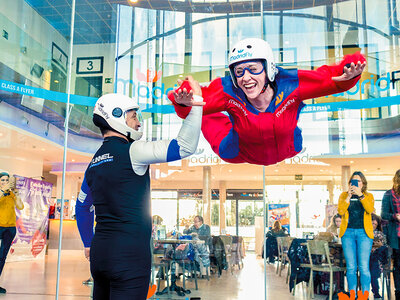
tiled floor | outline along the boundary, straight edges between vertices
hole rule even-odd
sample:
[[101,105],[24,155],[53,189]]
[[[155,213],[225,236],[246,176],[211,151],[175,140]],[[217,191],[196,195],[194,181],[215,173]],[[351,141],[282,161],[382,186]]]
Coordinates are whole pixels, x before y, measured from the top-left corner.
[[[56,283],[57,251],[50,251],[44,261],[15,262],[6,264],[0,284],[7,289],[7,295],[0,295],[0,300],[18,300],[23,299],[30,300],[55,299]],[[235,268],[232,276],[230,272],[224,271],[220,279],[213,275],[210,281],[203,279],[199,280],[199,291],[194,290],[194,282],[188,282],[187,287],[193,292],[186,298],[197,296],[204,300],[231,300],[235,299],[246,300],[264,300],[264,291],[263,260],[257,259],[254,254],[248,254],[244,261],[244,267],[241,271]],[[82,281],[89,278],[89,263],[84,259],[83,254],[77,251],[63,251],[61,264],[60,299],[65,300],[72,300],[89,299],[90,290],[88,286],[82,285]],[[274,266],[267,265],[267,300],[305,299],[305,293],[302,288],[302,284],[297,285],[296,296],[291,295],[285,282],[286,270],[282,272],[282,277],[276,276]],[[175,294],[171,299],[186,299]],[[327,298],[316,295],[315,299],[320,300]],[[161,299],[167,299],[163,295]]]

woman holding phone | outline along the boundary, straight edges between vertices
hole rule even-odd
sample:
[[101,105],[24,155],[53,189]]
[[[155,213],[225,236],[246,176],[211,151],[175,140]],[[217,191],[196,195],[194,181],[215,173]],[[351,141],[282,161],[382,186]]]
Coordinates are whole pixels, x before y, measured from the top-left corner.
[[348,283],[349,291],[352,290],[356,291],[357,285],[357,268],[360,272],[361,288],[363,293],[370,290],[371,277],[369,267],[370,254],[374,237],[371,214],[374,210],[374,200],[373,195],[367,192],[367,180],[362,172],[356,171],[352,175],[349,181],[349,187],[348,191],[342,193],[339,198],[338,209],[338,213],[342,216],[339,237],[341,237],[343,250],[346,262],[347,271],[346,274]]

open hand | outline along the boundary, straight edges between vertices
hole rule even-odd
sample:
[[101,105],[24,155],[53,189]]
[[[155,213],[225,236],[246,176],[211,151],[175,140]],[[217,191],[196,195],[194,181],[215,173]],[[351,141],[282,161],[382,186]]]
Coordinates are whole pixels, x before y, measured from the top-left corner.
[[9,184],[8,188],[12,190],[16,190],[16,178],[14,176],[10,176],[9,180]]
[[342,75],[334,77],[332,77],[332,80],[338,82],[342,81],[346,81],[354,78],[360,75],[363,71],[366,65],[366,62],[361,63],[359,60],[355,65],[353,61],[350,66],[351,67],[344,67],[344,72]]
[[[192,76],[188,76],[184,79],[188,81],[191,87],[191,91],[189,93],[185,87],[183,90],[174,91],[173,94],[176,102],[179,104],[187,106],[204,106],[206,102],[195,102],[193,98],[193,94],[194,95],[202,96],[202,93],[201,88],[199,84],[196,80],[194,80]],[[178,80],[178,85],[182,85],[183,81],[182,80]]]
[[356,195],[360,197],[363,195],[361,191],[361,187],[359,187],[351,185],[350,188],[350,192],[352,195]]

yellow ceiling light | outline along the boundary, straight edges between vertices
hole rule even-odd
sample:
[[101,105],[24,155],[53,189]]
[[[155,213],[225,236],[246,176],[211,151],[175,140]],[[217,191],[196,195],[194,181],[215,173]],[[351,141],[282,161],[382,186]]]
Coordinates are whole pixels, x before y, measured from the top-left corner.
[[127,2],[133,3],[137,3],[139,1],[137,0],[130,0]]

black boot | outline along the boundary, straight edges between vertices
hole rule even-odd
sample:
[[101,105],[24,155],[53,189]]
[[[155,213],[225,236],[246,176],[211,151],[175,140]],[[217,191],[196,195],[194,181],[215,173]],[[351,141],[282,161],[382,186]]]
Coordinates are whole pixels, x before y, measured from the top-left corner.
[[6,289],[5,289],[1,287],[0,288],[0,294],[5,294],[6,293]]

